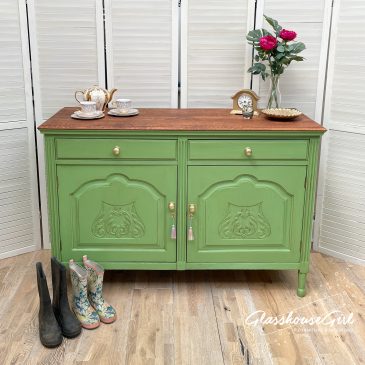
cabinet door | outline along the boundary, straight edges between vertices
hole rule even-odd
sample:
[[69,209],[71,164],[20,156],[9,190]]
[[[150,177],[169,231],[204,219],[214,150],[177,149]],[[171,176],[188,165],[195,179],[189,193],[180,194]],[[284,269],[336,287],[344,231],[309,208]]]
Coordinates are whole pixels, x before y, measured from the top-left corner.
[[73,258],[78,260],[85,254],[98,261],[117,262],[125,261],[134,262],[176,262],[176,242],[169,237],[171,221],[167,207],[169,201],[176,201],[177,171],[175,166],[109,166],[91,165],[85,166],[61,165],[57,168],[61,243],[61,254],[63,262]]
[[197,209],[193,221],[194,241],[187,241],[187,254],[188,262],[269,262],[273,263],[288,262],[298,262],[300,258],[300,246],[304,200],[306,166],[190,166],[188,174],[188,202],[196,204]]

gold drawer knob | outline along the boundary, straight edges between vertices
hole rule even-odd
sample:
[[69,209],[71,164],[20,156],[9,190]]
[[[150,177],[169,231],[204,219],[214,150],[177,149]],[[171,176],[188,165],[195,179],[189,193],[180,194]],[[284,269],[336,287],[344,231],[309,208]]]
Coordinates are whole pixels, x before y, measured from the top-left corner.
[[120,148],[119,146],[115,146],[112,150],[113,155],[115,156],[119,156],[120,154]]
[[244,152],[245,156],[250,157],[251,157],[253,152],[252,149],[253,148],[247,147],[244,149]]

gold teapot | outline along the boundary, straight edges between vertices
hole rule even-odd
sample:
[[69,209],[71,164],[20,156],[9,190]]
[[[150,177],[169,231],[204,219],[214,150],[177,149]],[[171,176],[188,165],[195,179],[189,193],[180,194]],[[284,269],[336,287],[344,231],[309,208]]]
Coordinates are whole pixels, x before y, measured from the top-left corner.
[[[107,105],[112,99],[113,95],[117,90],[118,89],[113,89],[110,91],[104,89],[98,86],[94,86],[85,90],[79,90],[75,92],[75,98],[80,104],[80,101],[95,101],[96,103],[96,109],[102,111],[104,111]],[[81,93],[83,98],[82,100],[78,100],[78,94]]]

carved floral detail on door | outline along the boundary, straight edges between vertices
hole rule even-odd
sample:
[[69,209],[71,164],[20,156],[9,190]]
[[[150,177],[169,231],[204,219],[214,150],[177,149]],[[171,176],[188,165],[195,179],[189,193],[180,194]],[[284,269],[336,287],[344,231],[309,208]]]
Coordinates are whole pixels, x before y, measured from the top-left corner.
[[139,238],[144,236],[145,230],[145,226],[138,214],[135,207],[135,202],[123,205],[114,205],[103,202],[100,211],[97,216],[92,225],[92,231],[93,235],[99,238]]
[[226,214],[219,226],[219,236],[224,239],[244,239],[248,238],[253,239],[262,239],[268,237],[272,231],[269,223],[262,210],[262,202],[258,203],[258,204],[250,206],[241,206],[228,203],[228,206]]

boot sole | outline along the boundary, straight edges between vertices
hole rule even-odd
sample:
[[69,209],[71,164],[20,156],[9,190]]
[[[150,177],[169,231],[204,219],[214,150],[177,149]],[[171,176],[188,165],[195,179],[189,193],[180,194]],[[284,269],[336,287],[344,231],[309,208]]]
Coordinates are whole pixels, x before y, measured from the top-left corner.
[[81,331],[81,327],[80,330],[79,330],[76,332],[72,333],[62,332],[62,335],[67,338],[74,338],[80,335]]
[[105,317],[105,319],[99,316],[100,321],[104,323],[105,324],[110,324],[116,321],[117,317],[118,316],[115,316],[111,318],[106,319]]
[[50,348],[54,348],[60,346],[62,344],[63,340],[63,338],[60,342],[54,343],[46,343],[40,339],[40,341],[44,347]]
[[[89,330],[95,329],[99,327],[100,326],[100,322],[94,323],[96,324],[88,325],[84,324],[79,320],[81,327],[82,327]],[[77,319],[77,315],[73,308],[72,309],[72,310],[76,317]]]
[[100,321],[99,323],[92,325],[85,325],[81,323],[81,326],[86,329],[91,330],[98,328],[100,325]]

